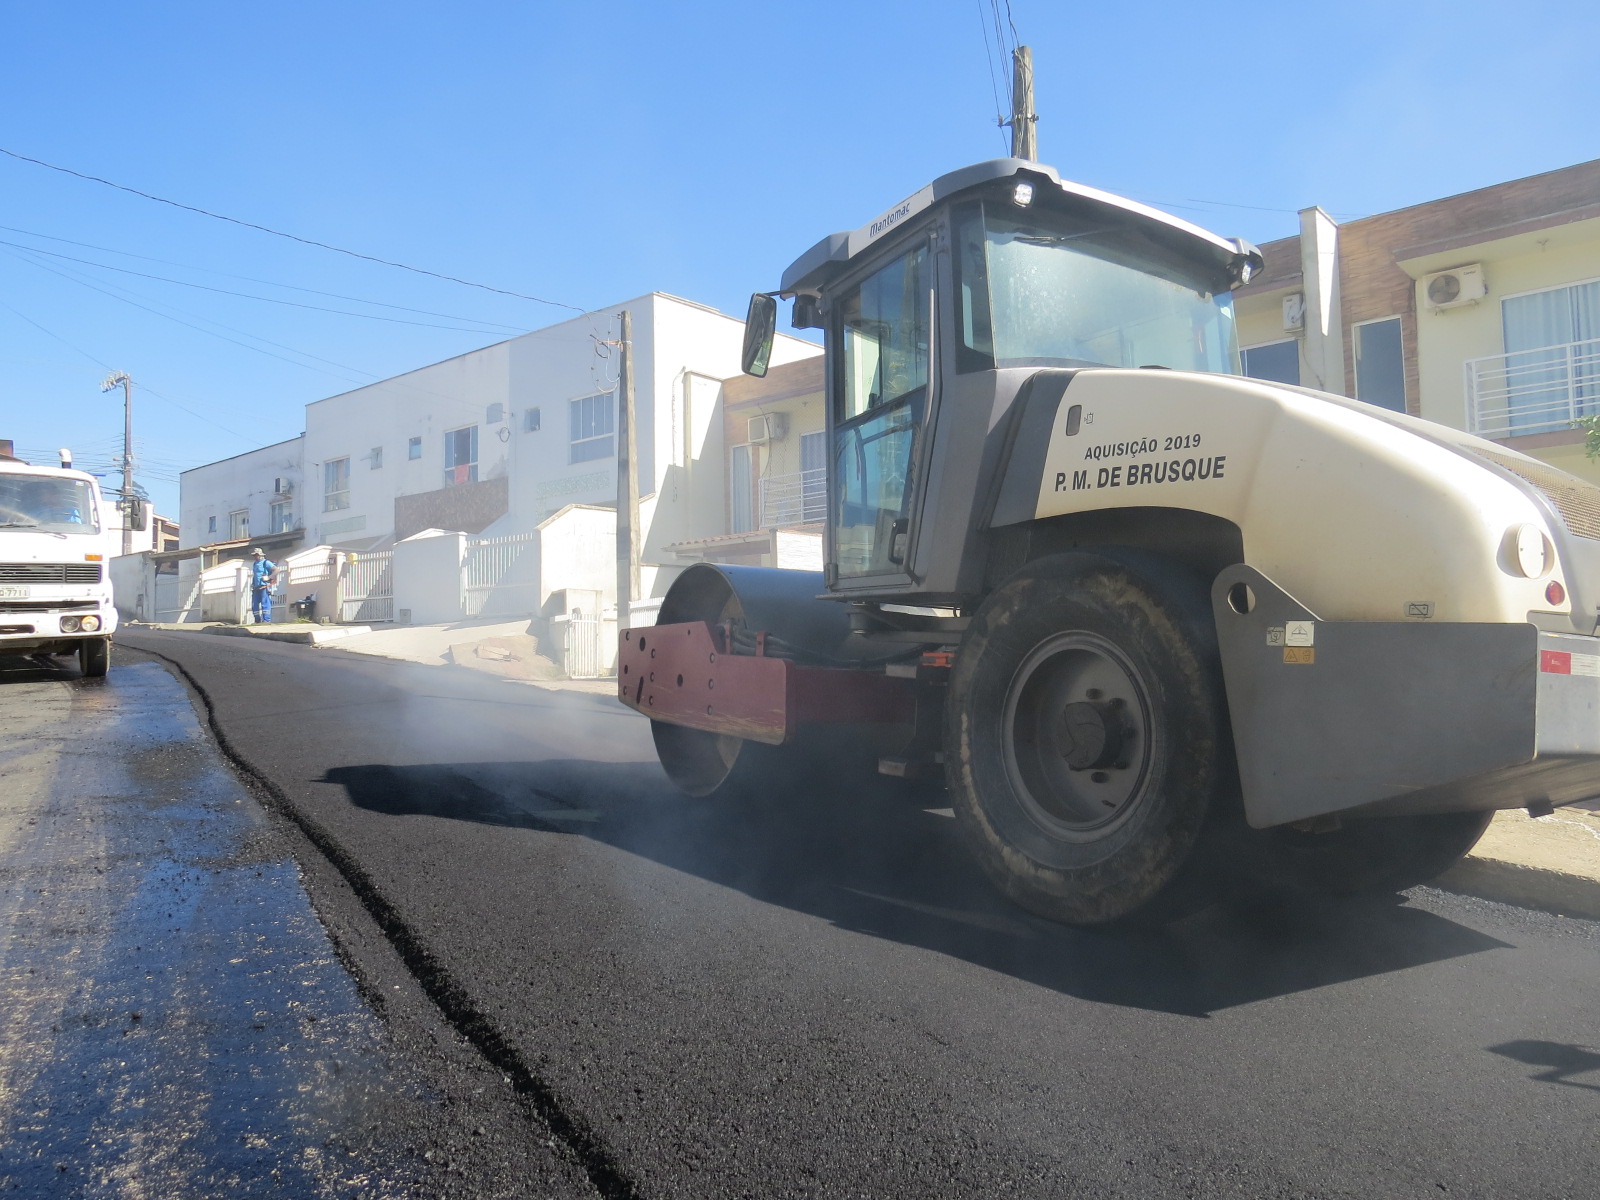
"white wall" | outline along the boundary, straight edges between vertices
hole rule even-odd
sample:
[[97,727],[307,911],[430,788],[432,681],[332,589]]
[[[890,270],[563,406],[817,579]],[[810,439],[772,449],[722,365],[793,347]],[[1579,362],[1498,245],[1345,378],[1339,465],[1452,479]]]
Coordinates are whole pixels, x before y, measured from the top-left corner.
[[[444,434],[463,427],[478,426],[478,480],[506,476],[511,462],[511,446],[496,435],[506,425],[485,423],[491,405],[511,408],[508,369],[511,343],[500,343],[306,406],[305,458],[306,482],[305,510],[308,542],[362,548],[393,533],[395,498],[436,490],[444,486]],[[325,463],[341,458],[349,458],[349,504],[345,509],[326,508]],[[420,458],[408,458],[409,440],[420,438]],[[374,466],[373,449],[381,449],[381,465]]]
[[185,549],[230,539],[229,514],[240,509],[249,511],[251,536],[260,536],[270,532],[269,507],[275,497],[273,490],[274,478],[290,479],[293,490],[290,496],[292,527],[300,525],[306,498],[302,462],[303,436],[183,472],[180,477],[180,547]]
[[613,608],[616,601],[615,510],[600,507],[572,505],[543,522],[539,527],[542,574],[539,604],[542,610],[555,590],[600,592],[602,608]]

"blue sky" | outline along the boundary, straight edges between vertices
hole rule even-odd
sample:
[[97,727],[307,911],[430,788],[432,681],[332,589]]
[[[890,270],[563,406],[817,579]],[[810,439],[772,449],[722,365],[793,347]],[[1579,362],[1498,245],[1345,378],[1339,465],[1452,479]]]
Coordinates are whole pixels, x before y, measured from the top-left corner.
[[[274,229],[585,309],[659,289],[735,312],[823,233],[856,226],[941,172],[1004,152],[985,33],[989,2],[604,4],[471,3],[33,4],[12,0],[0,12],[0,147]],[[1317,203],[1341,219],[1371,214],[1600,156],[1600,76],[1592,69],[1600,6],[1568,0],[1275,4],[1261,2],[1080,4],[1011,0],[1011,20],[1036,61],[1040,156],[1067,176],[1159,205],[1224,234],[1264,241],[1294,232],[1296,209]],[[177,515],[177,471],[300,433],[303,404],[562,319],[567,311],[406,273],[218,222],[0,155],[0,285],[0,435],[37,454],[71,444],[81,460],[106,465],[121,443],[120,395],[98,391],[109,365],[134,376],[139,474],[162,510]],[[357,317],[235,297],[166,280],[369,314]]]

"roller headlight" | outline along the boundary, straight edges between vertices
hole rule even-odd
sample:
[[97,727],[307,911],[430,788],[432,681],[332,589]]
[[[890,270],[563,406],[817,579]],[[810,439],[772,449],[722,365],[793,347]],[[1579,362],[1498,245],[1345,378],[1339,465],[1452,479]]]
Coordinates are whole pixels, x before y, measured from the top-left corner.
[[1535,525],[1524,523],[1512,527],[1507,531],[1505,559],[1514,572],[1531,579],[1539,578],[1549,572],[1554,565],[1554,548],[1542,529]]
[[81,629],[85,632],[94,632],[99,630],[101,626],[101,620],[98,616],[92,615],[88,615],[81,618]]
[[63,616],[60,621],[60,628],[63,633],[71,633],[80,631],[81,619],[75,616]]

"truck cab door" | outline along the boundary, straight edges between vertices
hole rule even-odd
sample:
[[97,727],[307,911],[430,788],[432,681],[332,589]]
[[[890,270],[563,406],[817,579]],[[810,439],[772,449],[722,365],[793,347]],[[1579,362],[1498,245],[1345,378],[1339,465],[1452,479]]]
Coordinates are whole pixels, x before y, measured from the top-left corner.
[[924,240],[838,294],[832,303],[835,320],[832,481],[834,494],[831,553],[835,585],[841,590],[865,589],[906,579],[911,536],[910,523],[921,481],[918,477],[919,450],[928,410],[933,306],[933,254]]

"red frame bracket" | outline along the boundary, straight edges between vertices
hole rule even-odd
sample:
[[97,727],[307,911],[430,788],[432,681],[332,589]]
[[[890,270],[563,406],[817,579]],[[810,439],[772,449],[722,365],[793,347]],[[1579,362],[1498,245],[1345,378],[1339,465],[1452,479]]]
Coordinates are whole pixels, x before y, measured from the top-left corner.
[[886,676],[881,669],[816,668],[765,655],[765,632],[757,633],[757,655],[726,654],[717,630],[703,622],[630,628],[620,636],[618,664],[619,699],[653,719],[772,744],[783,744],[804,723],[909,723],[914,719],[915,699],[911,681]]

